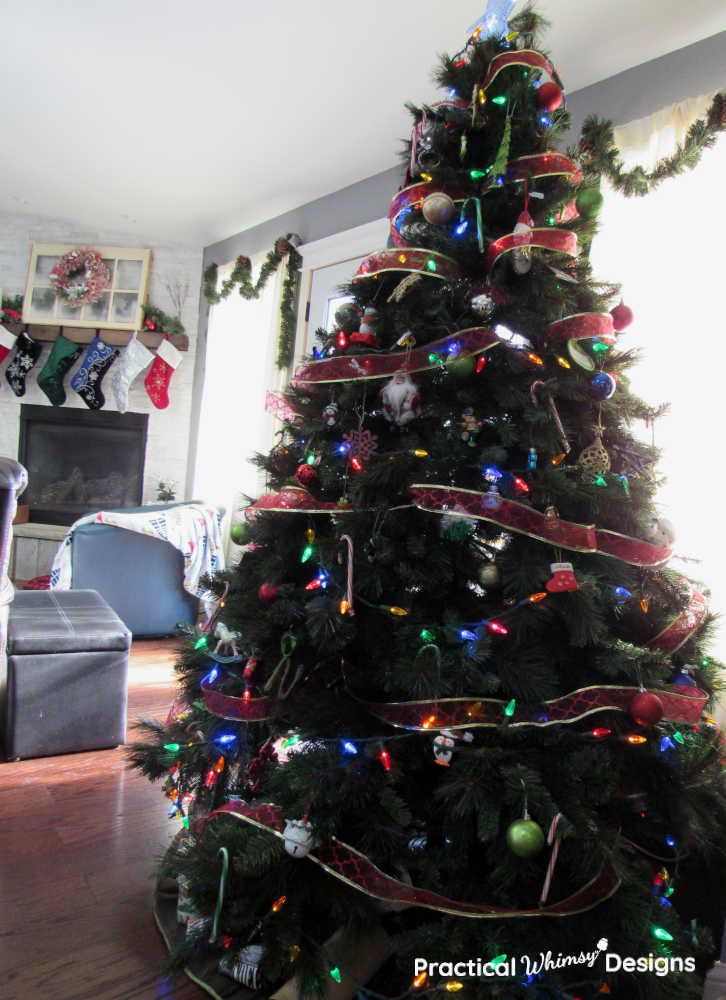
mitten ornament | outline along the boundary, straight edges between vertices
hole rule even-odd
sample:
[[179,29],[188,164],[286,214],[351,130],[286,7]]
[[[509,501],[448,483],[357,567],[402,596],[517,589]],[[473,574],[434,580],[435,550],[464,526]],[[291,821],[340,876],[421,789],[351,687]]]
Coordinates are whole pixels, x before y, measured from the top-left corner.
[[21,397],[25,394],[26,389],[25,380],[27,374],[35,366],[42,350],[42,345],[29,337],[26,331],[22,331],[15,340],[16,348],[15,355],[6,369],[5,376],[12,390],[16,396]]
[[136,331],[132,338],[122,352],[110,378],[110,384],[119,413],[125,413],[128,406],[128,393],[131,384],[138,374],[154,361],[154,353],[136,339]]
[[16,335],[2,325],[0,323],[0,362],[4,361],[16,343]]
[[118,350],[102,341],[97,335],[90,345],[82,364],[71,381],[71,386],[81,397],[90,409],[101,409],[105,403],[105,398],[101,390],[102,380],[119,353]]
[[567,561],[560,563],[553,563],[549,566],[554,576],[545,584],[547,592],[554,593],[578,590],[578,584],[574,574],[573,565]]
[[151,368],[144,381],[149,396],[154,406],[160,409],[168,408],[169,403],[168,392],[172,374],[178,367],[182,359],[182,354],[168,341],[168,334],[158,348]]
[[72,342],[60,332],[37,379],[38,385],[46,395],[53,406],[62,406],[66,399],[66,394],[63,384],[63,379],[82,352],[82,345]]

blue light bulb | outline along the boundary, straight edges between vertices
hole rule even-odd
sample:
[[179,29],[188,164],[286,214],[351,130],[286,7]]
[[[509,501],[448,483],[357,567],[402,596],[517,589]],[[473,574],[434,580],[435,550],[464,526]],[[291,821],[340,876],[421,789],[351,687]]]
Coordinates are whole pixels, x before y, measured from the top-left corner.
[[467,229],[469,224],[467,219],[465,219],[458,224],[455,229],[455,234],[460,237]]
[[348,740],[343,741],[343,752],[350,755],[354,755],[358,753],[357,749],[354,743]]
[[233,734],[223,734],[216,738],[216,742],[220,743],[225,745],[230,744],[236,740],[237,736]]

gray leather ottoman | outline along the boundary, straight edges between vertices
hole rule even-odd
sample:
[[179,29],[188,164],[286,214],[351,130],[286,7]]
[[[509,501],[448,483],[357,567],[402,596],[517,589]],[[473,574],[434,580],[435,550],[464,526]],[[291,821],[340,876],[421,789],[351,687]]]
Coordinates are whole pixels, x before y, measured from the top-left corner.
[[132,634],[99,594],[92,590],[30,591],[17,593],[10,609],[8,632],[8,681],[6,751],[10,759],[27,758],[116,746],[125,742],[128,656]]

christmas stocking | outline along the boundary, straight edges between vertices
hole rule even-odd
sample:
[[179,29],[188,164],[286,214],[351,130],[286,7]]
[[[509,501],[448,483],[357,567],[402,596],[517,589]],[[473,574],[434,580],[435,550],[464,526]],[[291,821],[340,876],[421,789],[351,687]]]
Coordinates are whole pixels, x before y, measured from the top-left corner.
[[96,336],[90,345],[82,364],[71,381],[71,386],[81,397],[90,409],[99,409],[104,406],[105,398],[101,390],[101,385],[103,378],[119,352]]
[[0,324],[0,362],[4,361],[16,343],[16,335]]
[[54,343],[50,354],[37,379],[39,386],[54,406],[61,406],[66,401],[66,394],[63,384],[63,379],[82,352],[82,346],[67,339],[63,334],[59,333],[58,337]]
[[12,390],[18,397],[22,397],[26,390],[25,379],[27,374],[35,365],[42,351],[42,345],[29,337],[26,331],[21,331],[16,340],[16,353],[5,371],[5,376]]
[[126,347],[122,352],[110,378],[110,384],[119,413],[125,413],[128,405],[128,393],[131,384],[138,374],[150,364],[154,358],[154,354],[140,342],[136,338],[136,331]]
[[182,359],[182,354],[168,341],[168,334],[158,349],[151,368],[145,379],[145,385],[149,396],[153,404],[158,408],[162,409],[168,407],[169,403],[168,391],[172,373],[177,369]]

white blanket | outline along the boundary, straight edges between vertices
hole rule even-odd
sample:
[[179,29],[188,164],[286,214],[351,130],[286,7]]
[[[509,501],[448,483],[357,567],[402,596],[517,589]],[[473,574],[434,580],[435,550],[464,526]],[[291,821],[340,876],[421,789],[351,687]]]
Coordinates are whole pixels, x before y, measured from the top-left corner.
[[184,562],[184,590],[199,598],[205,591],[199,580],[205,575],[211,576],[225,567],[221,527],[223,513],[210,506],[187,504],[161,510],[135,513],[101,512],[80,518],[70,528],[56,554],[50,576],[50,589],[70,590],[72,579],[72,541],[75,530],[81,525],[99,523],[111,525],[166,541],[182,553]]

